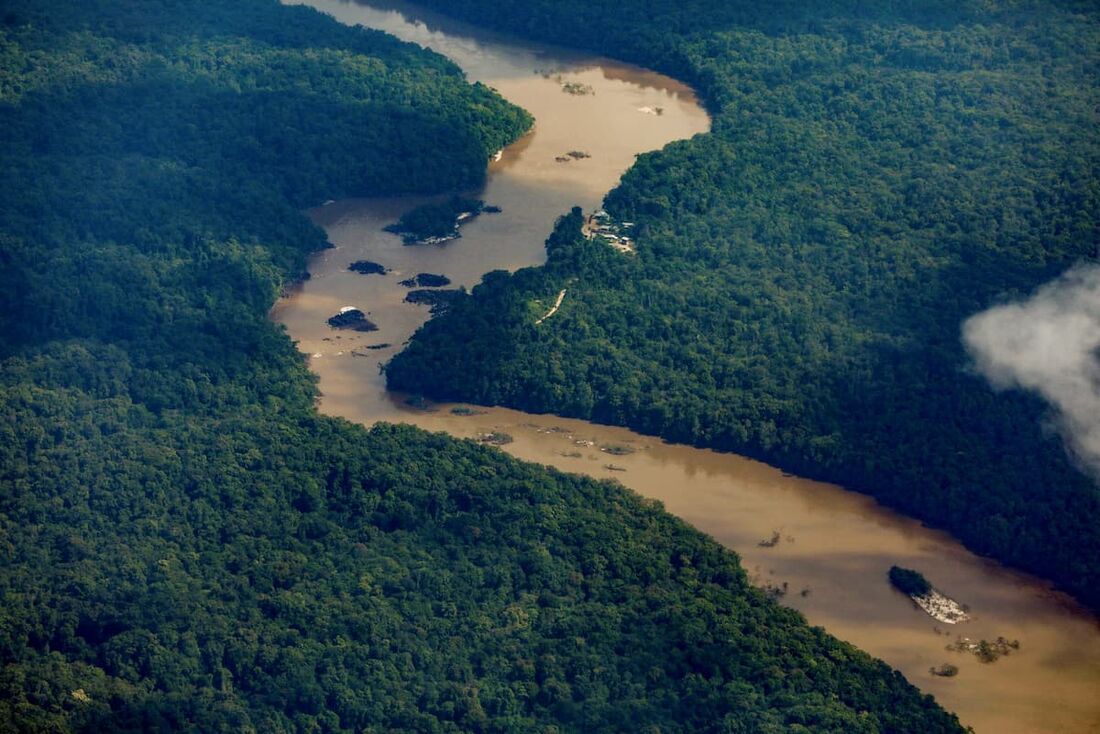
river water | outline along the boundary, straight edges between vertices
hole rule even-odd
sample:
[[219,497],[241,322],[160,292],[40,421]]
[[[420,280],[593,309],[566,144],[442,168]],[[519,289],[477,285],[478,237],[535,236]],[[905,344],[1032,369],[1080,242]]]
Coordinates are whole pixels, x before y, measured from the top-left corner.
[[[754,581],[781,594],[779,602],[801,610],[810,622],[890,663],[979,733],[1100,732],[1100,625],[1095,617],[1042,582],[971,554],[952,538],[885,509],[866,496],[792,476],[739,456],[669,444],[622,429],[495,408],[459,416],[447,405],[415,410],[387,391],[378,369],[428,317],[427,308],[402,302],[407,290],[397,282],[420,272],[446,274],[455,285],[474,286],[485,272],[541,264],[554,219],[576,204],[591,212],[639,154],[708,130],[710,120],[689,88],[664,76],[610,60],[501,37],[402,3],[352,4],[335,0],[311,0],[309,4],[347,23],[377,28],[436,50],[458,63],[473,81],[482,81],[536,116],[536,128],[492,163],[486,188],[474,194],[504,211],[479,217],[463,227],[462,238],[443,246],[408,247],[381,229],[424,198],[345,200],[309,212],[335,246],[311,259],[312,279],[274,308],[273,318],[286,326],[320,378],[322,412],[358,422],[399,421],[469,439],[498,430],[514,438],[503,449],[519,458],[622,483],[639,494],[662,501],[667,509],[737,552]],[[937,588],[970,608],[971,620],[957,625],[938,623],[889,586],[885,573],[894,564],[921,570]],[[1019,640],[1020,648],[992,663],[981,663],[973,654],[945,649],[960,638],[995,640]],[[333,331],[324,321],[347,305],[363,308],[381,329],[367,334]],[[376,261],[393,270],[385,276],[352,274],[346,266],[359,258]],[[932,676],[930,669],[946,663],[959,667],[957,677]],[[575,149],[592,157],[560,163],[554,159]],[[566,82],[581,85],[586,95],[564,92]]]

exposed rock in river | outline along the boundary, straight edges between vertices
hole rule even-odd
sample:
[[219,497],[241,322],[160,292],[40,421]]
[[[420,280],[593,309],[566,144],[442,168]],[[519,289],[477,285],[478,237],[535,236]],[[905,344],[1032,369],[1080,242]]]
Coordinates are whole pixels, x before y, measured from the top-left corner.
[[435,288],[450,285],[451,281],[447,276],[439,274],[423,273],[418,273],[416,276],[400,281],[400,285],[411,288],[418,287]]
[[955,624],[969,620],[970,616],[960,604],[934,589],[924,596],[912,596],[913,601],[930,616],[938,621],[948,624]]
[[433,314],[439,313],[449,307],[452,302],[462,295],[464,295],[464,290],[460,289],[434,290],[414,290],[409,292],[406,296],[404,300],[409,303],[424,305],[429,305]]
[[384,266],[375,262],[367,260],[360,260],[352,263],[348,266],[348,270],[366,275],[371,274],[385,274],[389,270]]
[[911,598],[915,604],[936,620],[948,624],[955,624],[969,620],[969,615],[960,604],[933,588],[924,576],[917,571],[896,566],[892,566],[889,572],[889,580],[894,587]]
[[416,207],[402,215],[398,222],[387,226],[385,230],[401,235],[405,245],[438,244],[460,237],[459,227],[477,217],[484,209],[484,201],[454,196],[444,202],[427,204]]
[[326,322],[333,328],[350,330],[362,332],[369,332],[378,330],[377,325],[370,321],[361,310],[353,307],[344,307],[335,315],[329,318]]
[[359,357],[373,356],[367,353],[370,351],[375,351],[385,349],[393,346],[389,343],[378,343],[376,344],[364,345],[362,348],[354,350],[350,353],[354,356]]

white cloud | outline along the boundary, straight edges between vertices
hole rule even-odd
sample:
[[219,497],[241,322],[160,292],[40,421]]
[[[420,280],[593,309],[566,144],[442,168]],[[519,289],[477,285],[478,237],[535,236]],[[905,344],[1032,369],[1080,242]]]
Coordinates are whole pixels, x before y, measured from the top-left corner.
[[998,388],[1021,388],[1038,392],[1056,411],[1060,429],[1072,452],[1100,478],[1100,265],[1086,265],[1075,267],[1025,300],[991,308],[972,317],[963,323],[963,340],[981,373]]

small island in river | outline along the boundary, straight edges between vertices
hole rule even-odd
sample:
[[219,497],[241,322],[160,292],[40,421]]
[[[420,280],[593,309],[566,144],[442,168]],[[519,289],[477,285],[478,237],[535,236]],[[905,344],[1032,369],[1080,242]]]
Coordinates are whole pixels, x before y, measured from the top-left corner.
[[402,236],[405,245],[440,244],[460,237],[459,229],[461,225],[470,221],[482,213],[494,213],[500,211],[498,207],[487,207],[483,201],[456,196],[452,196],[446,201],[418,206],[403,214],[397,222],[387,226],[385,230]]
[[585,151],[573,150],[565,154],[556,157],[554,161],[561,163],[567,163],[575,160],[579,160],[591,158],[591,154]]
[[891,566],[888,576],[891,584],[899,591],[909,596],[919,607],[936,620],[948,624],[956,624],[970,619],[965,609],[955,601],[936,590],[920,572],[897,566]]
[[454,301],[466,292],[462,289],[419,289],[410,291],[405,298],[405,302],[422,305],[430,305],[432,314],[437,314],[447,309]]
[[369,332],[378,330],[378,326],[368,319],[362,310],[349,306],[345,306],[336,314],[328,319],[327,322],[332,328],[350,330],[361,332]]
[[388,268],[376,262],[368,260],[359,260],[349,264],[348,269],[350,271],[365,275],[374,274],[378,274],[383,275],[389,272]]
[[434,288],[443,287],[451,284],[451,280],[446,276],[441,274],[419,273],[417,275],[399,282],[400,285],[410,288],[414,288],[418,287],[425,288]]

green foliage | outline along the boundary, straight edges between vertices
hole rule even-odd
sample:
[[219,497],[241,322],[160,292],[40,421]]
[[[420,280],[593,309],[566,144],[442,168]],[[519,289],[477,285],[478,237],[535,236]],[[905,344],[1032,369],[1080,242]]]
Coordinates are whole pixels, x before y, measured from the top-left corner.
[[[561,414],[621,425],[676,441],[745,453],[806,475],[844,483],[957,535],[973,549],[1051,578],[1092,605],[1100,604],[1100,490],[1074,468],[1057,438],[1046,431],[1042,403],[1021,393],[997,393],[971,372],[958,335],[961,320],[1003,299],[1027,292],[1093,251],[1100,236],[1100,129],[1095,124],[1100,16],[1090,3],[978,2],[876,3],[848,2],[501,2],[428,0],[427,4],[508,30],[640,61],[694,82],[714,115],[713,132],[641,157],[604,204],[617,219],[635,221],[638,256],[623,258],[580,239],[571,219],[551,239],[546,268],[492,277],[439,323],[429,324],[387,370],[392,386],[437,397]],[[526,303],[548,297],[569,283],[569,300],[556,317],[535,329]]]
[[[406,428],[380,427],[370,433],[301,412],[291,419],[264,411],[206,419],[183,416],[158,419],[123,397],[91,399],[67,389],[17,386],[5,395],[5,423],[28,437],[3,443],[15,493],[5,493],[2,529],[6,540],[2,643],[6,669],[0,714],[26,732],[56,721],[76,730],[136,730],[158,721],[183,720],[201,730],[236,726],[305,732],[309,721],[330,730],[526,731],[554,723],[576,732],[653,725],[664,731],[698,731],[723,721],[752,730],[805,725],[814,731],[958,731],[948,718],[887,668],[769,602],[749,586],[732,553],[621,489],[519,463],[491,450]],[[77,706],[71,695],[80,688],[92,702]]]
[[912,596],[924,596],[932,592],[932,586],[922,574],[917,571],[897,566],[891,566],[888,575],[889,580],[893,586],[903,593]]
[[404,244],[414,244],[434,238],[452,238],[458,236],[458,232],[461,215],[474,216],[480,214],[484,206],[484,202],[453,195],[445,201],[420,205],[403,214],[397,222],[387,227],[388,231],[404,235]]
[[[381,33],[350,30],[308,9],[287,9],[281,22],[301,29],[295,34],[272,19],[266,3],[254,0],[227,7],[189,0],[164,4],[52,3],[52,13],[29,1],[12,4],[1,32],[7,51],[3,75],[13,92],[0,107],[6,143],[0,154],[0,220],[5,221],[6,286],[0,294],[0,330],[9,337],[4,349],[54,336],[103,336],[103,329],[127,328],[138,339],[156,338],[189,317],[212,330],[232,326],[233,315],[213,312],[242,278],[254,289],[250,302],[270,304],[284,275],[301,273],[306,253],[323,247],[323,235],[294,210],[337,196],[446,190],[480,183],[489,155],[530,127],[531,117],[482,86],[463,84],[460,70],[436,55],[416,52]],[[154,296],[170,282],[181,286],[189,303],[163,304]],[[69,282],[91,276],[96,281],[80,289],[42,287],[45,280]],[[126,284],[103,273],[125,271]],[[240,219],[253,222],[243,239]]]
[[431,53],[268,1],[6,2],[0,32],[0,115],[6,142],[0,153],[0,731],[382,732],[683,731],[958,732],[958,722],[886,667],[752,591],[733,554],[616,485],[583,480],[510,460],[495,450],[402,427],[366,429],[316,414],[314,382],[287,338],[265,317],[282,284],[301,273],[304,254],[325,243],[295,207],[348,193],[436,191],[477,181],[491,152],[524,131],[530,119]]

